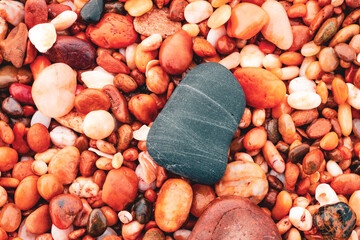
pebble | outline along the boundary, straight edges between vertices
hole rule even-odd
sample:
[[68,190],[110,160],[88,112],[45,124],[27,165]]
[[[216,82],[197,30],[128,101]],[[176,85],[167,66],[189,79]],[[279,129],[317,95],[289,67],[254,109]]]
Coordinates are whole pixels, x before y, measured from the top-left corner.
[[9,98],[5,98],[3,102],[2,101],[1,109],[7,114],[14,117],[19,117],[23,116],[24,112],[22,107],[21,104],[12,97],[7,97]]
[[326,72],[331,72],[335,70],[338,66],[339,64],[339,60],[336,54],[334,49],[331,47],[326,47],[322,49],[319,54],[319,61],[321,69]]
[[189,23],[198,23],[209,18],[213,13],[213,9],[210,3],[207,1],[200,0],[200,1],[191,2],[185,7],[184,14],[185,20]]
[[94,70],[92,71],[88,71],[81,73],[81,78],[88,88],[91,88],[100,90],[105,86],[111,84],[109,85],[113,85],[114,80],[114,76],[112,74],[105,71]]
[[[101,240],[108,236],[117,236],[117,234],[112,228],[108,227],[107,227],[106,231],[101,235],[97,238],[97,240]],[[121,240],[118,238],[114,238],[116,239],[111,238],[107,240],[109,240],[113,239],[114,240]]]
[[51,118],[44,115],[39,111],[36,111],[33,116],[32,116],[30,125],[32,126],[33,125],[37,123],[41,123],[42,124],[47,128],[50,126]]
[[299,92],[303,91],[308,92],[316,92],[316,83],[304,77],[297,77],[290,81],[288,88],[290,94],[295,92]]
[[355,191],[360,190],[360,176],[356,174],[352,173],[345,173],[334,178],[330,185],[333,190],[338,194],[349,195],[353,193]]
[[[126,17],[115,13],[106,13],[102,18],[99,23],[95,25],[91,25],[87,27],[86,32],[90,39],[93,43],[100,47],[107,48],[113,48],[117,49],[128,46],[135,42],[137,38],[137,34],[134,28],[132,21]],[[112,31],[112,29],[117,29],[117,31]]]
[[103,12],[104,8],[104,1],[102,0],[90,0],[81,8],[80,13],[80,17],[85,21],[89,23],[93,22],[97,22],[100,20],[102,12]]
[[354,49],[349,45],[345,43],[338,43],[334,48],[336,55],[341,59],[347,62],[351,62],[355,60],[356,58],[356,53]]
[[39,111],[46,116],[51,117],[61,117],[69,113],[74,106],[75,93],[76,85],[76,72],[72,68],[67,65],[63,63],[55,63],[44,69],[40,74],[37,79],[34,83],[32,87],[32,95],[35,103]]
[[76,177],[78,170],[79,163],[80,159],[80,155],[79,150],[75,147],[71,146],[67,146],[62,149],[56,153],[56,154],[51,160],[49,164],[48,172],[51,174],[55,175],[62,184],[66,185],[71,183]]
[[43,152],[49,148],[50,146],[50,136],[47,128],[43,125],[39,123],[32,125],[28,131],[27,136],[27,142],[30,148],[35,152]]
[[131,15],[131,16],[136,17],[140,16],[148,12],[152,9],[153,5],[153,2],[150,0],[128,0],[130,1],[126,1],[124,6],[126,11]]
[[84,90],[75,97],[75,104],[74,104],[77,111],[81,113],[86,114],[92,111],[100,110],[104,110],[106,111],[110,108],[111,104],[109,97],[103,92],[99,90],[89,88]]
[[10,65],[6,65],[0,68],[0,88],[8,88],[11,84],[16,83],[18,82],[17,75],[17,69],[14,67]]
[[185,7],[188,5],[188,2],[184,0],[175,0],[171,2],[169,8],[169,19],[171,19],[173,21],[177,21],[179,22],[184,20],[185,19],[184,14]]
[[173,232],[179,229],[185,222],[188,217],[193,198],[193,194],[191,186],[183,180],[179,179],[168,179],[162,186],[158,194],[155,206],[155,221],[160,229],[166,232]]
[[205,239],[238,239],[240,235],[244,239],[250,240],[269,239],[280,240],[281,236],[276,225],[269,215],[267,214],[259,207],[251,201],[245,198],[236,196],[224,196],[216,199],[211,203],[197,221],[188,239],[188,240]]
[[142,35],[146,36],[150,36],[153,34],[160,34],[162,37],[164,39],[172,35],[177,32],[181,29],[181,23],[173,21],[169,18],[168,19],[169,13],[169,9],[165,7],[159,9],[154,7],[149,11],[141,16],[135,17],[134,22],[135,31]]
[[349,200],[349,205],[354,212],[356,213],[357,218],[356,225],[359,225],[360,221],[360,198],[360,191],[358,190],[359,191],[355,191],[351,196]]
[[294,226],[301,231],[309,231],[312,227],[312,216],[310,212],[306,209],[302,207],[292,207],[290,210],[289,215],[289,219],[290,221],[293,225]]
[[60,148],[64,148],[66,146],[73,146],[78,136],[71,130],[68,128],[61,126],[59,126],[55,128],[50,132],[50,138],[52,143],[56,146]]
[[325,238],[332,239],[348,239],[352,232],[355,227],[356,217],[355,213],[349,206],[349,205],[343,202],[337,203],[323,206],[318,209],[313,216],[313,220],[314,224],[319,231]]
[[243,67],[262,67],[263,59],[265,58],[265,54],[262,52],[258,46],[253,44],[248,44],[250,45],[246,45],[240,52],[240,66]]
[[275,75],[269,71],[261,68],[243,68],[237,69],[234,73],[234,75],[237,79],[242,87],[244,91],[247,105],[252,106],[258,108],[271,108],[276,106],[285,98],[286,88],[284,83]]
[[282,66],[282,62],[281,64],[280,57],[278,55],[272,54],[267,54],[263,59],[262,65],[263,65],[265,69],[269,70],[277,68],[281,68]]
[[37,176],[29,176],[25,178],[19,183],[19,184],[16,189],[14,197],[14,201],[17,206],[20,210],[28,210],[33,207],[34,207],[37,202],[39,201],[40,197],[40,196],[37,190],[37,181],[39,177]]
[[49,209],[52,222],[57,228],[64,230],[72,226],[73,223],[77,214],[82,210],[83,206],[81,201],[80,198],[74,195],[70,194],[61,194],[51,199],[49,205]]
[[283,6],[279,2],[275,1],[267,1],[262,5],[262,9],[268,14],[270,20],[268,22],[261,30],[261,32],[265,38],[267,40],[273,43],[278,47],[283,50],[287,50],[292,46],[293,42],[293,35],[289,19],[285,10]]
[[148,223],[151,217],[152,211],[152,207],[153,209],[152,203],[151,203],[144,198],[140,197],[134,203],[133,208],[135,215],[135,220],[139,222],[140,224],[144,224]]
[[43,205],[34,211],[27,217],[25,222],[26,230],[31,233],[36,234],[41,234],[46,232],[50,230],[52,224],[49,212],[49,205]]
[[162,43],[162,38],[160,34],[152,34],[141,42],[141,47],[142,45],[143,50],[148,51],[153,51],[159,48],[161,48],[160,47]]
[[45,174],[38,179],[37,186],[38,191],[42,198],[43,198],[47,201],[49,201],[54,197],[62,193],[64,189],[62,184],[56,176],[52,174]]
[[38,235],[39,234],[34,234],[29,232],[29,230],[28,232],[25,224],[27,219],[28,218],[25,218],[20,225],[19,229],[18,230],[18,237],[23,239],[26,240],[36,240],[36,238]]
[[25,6],[24,21],[28,28],[30,29],[37,24],[46,23],[48,18],[48,13],[47,4],[45,0],[31,0],[25,2]]
[[[124,209],[128,204],[133,202],[137,196],[138,186],[138,178],[133,170],[126,167],[122,167],[114,170],[110,170],[106,177],[104,185],[103,184],[102,200],[116,211],[120,211]],[[121,182],[123,184],[117,184]]]
[[248,198],[256,204],[262,201],[266,195],[268,191],[268,184],[265,173],[260,166],[252,162],[242,161],[235,161],[227,165],[226,171],[222,179],[215,185],[215,189],[217,196],[221,196],[232,195],[244,197]]
[[115,127],[115,121],[111,114],[109,112],[102,110],[96,110],[98,111],[93,111],[87,114],[83,122],[83,130],[86,136],[90,137],[90,138],[99,140],[108,137],[113,131]]
[[238,4],[232,9],[231,13],[231,17],[228,24],[227,32],[230,37],[235,37],[241,39],[249,39],[254,36],[268,23],[270,19],[268,14],[260,7],[254,4],[245,2]]
[[75,111],[72,111],[62,117],[58,118],[56,118],[56,121],[60,123],[62,125],[75,131],[79,133],[83,133],[82,124],[83,126],[83,121],[86,115]]
[[351,83],[346,83],[348,87],[348,95],[349,95],[347,99],[347,103],[348,103],[354,108],[358,110],[360,109],[360,90]]
[[51,235],[54,240],[69,240],[68,235],[74,230],[73,225],[72,225],[65,229],[60,229],[53,224],[51,228]]
[[219,61],[218,63],[222,65],[228,69],[232,69],[238,67],[240,63],[241,59],[240,54],[238,52],[234,52]]
[[105,216],[100,209],[95,209],[91,211],[87,225],[87,233],[93,237],[97,237],[103,234],[105,231],[107,227],[107,221]]
[[53,45],[55,42],[57,37],[56,30],[53,24],[49,23],[41,23],[43,24],[38,24],[29,30],[29,39],[31,42],[39,52],[44,53],[50,49]]
[[321,103],[321,97],[317,94],[313,92],[304,91],[300,91],[298,92],[294,92],[289,95],[287,101],[290,106],[291,107],[298,110],[307,110],[317,108]]
[[67,10],[65,11],[64,11],[55,17],[50,23],[53,24],[57,32],[58,31],[65,30],[73,25],[77,19],[78,16],[77,15],[74,11]]
[[1,2],[0,0],[0,5],[1,17],[14,26],[16,26],[20,24],[20,23],[24,21],[25,10],[24,9],[24,5],[22,2],[7,0],[2,0]]
[[219,39],[223,36],[226,35],[226,28],[223,26],[222,26],[218,28],[214,28],[210,29],[207,35],[206,40],[211,43],[212,46],[216,47],[216,44]]
[[321,206],[338,203],[339,201],[339,199],[336,193],[328,184],[323,183],[318,185],[315,191],[315,199],[319,202],[320,206]]
[[11,170],[14,167],[18,160],[18,154],[13,148],[7,147],[0,147],[0,171],[2,172]]
[[21,210],[13,203],[8,203],[2,207],[0,214],[0,227],[7,232],[13,232],[20,226],[21,220]]
[[[162,110],[151,127],[147,139],[147,150],[154,161],[170,171],[186,177],[203,184],[212,184],[220,180],[226,169],[228,149],[231,139],[240,120],[245,107],[244,95],[240,86],[230,71],[217,63],[204,63],[192,69],[181,82],[176,89],[176,95],[167,102],[167,108]],[[207,149],[200,153],[196,150],[200,147],[204,149],[205,145]],[[218,118],[222,116],[222,125],[218,125]],[[211,135],[205,134],[205,129],[211,130]],[[167,151],[175,146],[179,151]],[[180,104],[182,98],[190,100]],[[204,107],[213,109],[210,111],[203,111]],[[183,128],[177,128],[180,124]],[[206,139],[212,139],[209,143]],[[223,79],[220,83],[219,78]],[[207,119],[205,122],[201,119]],[[237,101],[233,101],[235,97]]]

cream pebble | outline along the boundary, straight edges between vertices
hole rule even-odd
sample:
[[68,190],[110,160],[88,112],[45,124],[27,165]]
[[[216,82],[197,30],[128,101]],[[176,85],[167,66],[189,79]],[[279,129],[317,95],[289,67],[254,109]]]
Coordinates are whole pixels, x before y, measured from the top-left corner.
[[226,30],[224,26],[221,26],[221,27],[214,29],[210,29],[209,31],[206,39],[211,43],[211,45],[215,47],[218,40],[220,38],[225,35],[226,35]]
[[48,169],[48,168],[47,164],[43,161],[34,161],[31,166],[31,168],[32,172],[36,174],[37,175],[41,176],[47,173]]
[[272,69],[276,68],[280,68],[282,67],[282,63],[281,63],[279,55],[273,54],[267,54],[263,59],[262,63],[265,68],[269,70]]
[[161,46],[162,42],[162,38],[160,34],[152,34],[152,35],[148,37],[141,42],[142,49],[145,51],[152,51],[157,49]]
[[60,148],[64,148],[66,146],[73,146],[77,138],[77,136],[75,133],[75,132],[68,128],[61,126],[59,126],[55,128],[50,132],[50,138],[52,143],[56,146]]
[[289,215],[289,219],[292,224],[298,229],[302,231],[309,231],[312,227],[312,217],[309,211],[306,209],[302,207],[294,207],[290,209]]
[[301,49],[301,54],[306,57],[309,57],[314,56],[320,52],[321,48],[322,47],[317,45],[312,41],[309,42],[304,44]]
[[191,23],[187,23],[182,26],[182,29],[186,31],[191,37],[195,37],[200,33],[200,29],[198,25],[196,24]]
[[321,103],[321,97],[317,94],[313,92],[306,92],[302,91],[300,92],[296,92],[292,93],[289,95],[287,100],[289,105],[293,108],[299,110],[307,110],[317,108]]
[[308,79],[304,77],[297,77],[289,82],[289,88],[288,86],[289,92],[290,94],[294,92],[304,91],[309,92],[316,92],[316,86],[315,82]]
[[92,88],[100,90],[106,85],[110,84],[113,85],[114,76],[111,74],[105,71],[102,71],[95,70],[91,71],[88,71],[81,73],[81,78],[88,88]]
[[299,76],[300,68],[296,66],[289,66],[278,69],[273,70],[275,71],[274,73],[279,76],[281,80],[290,80],[295,78]]
[[133,138],[139,141],[146,141],[148,134],[150,130],[150,127],[149,127],[145,125],[142,126],[142,127],[137,130],[136,129],[133,133]]
[[328,184],[323,183],[318,185],[315,191],[315,198],[319,203],[321,206],[329,204],[334,204],[338,202],[339,202],[339,198],[337,196],[336,192],[331,188],[329,184]]
[[83,177],[79,177],[75,179],[71,185],[70,184],[69,191],[70,193],[79,196],[77,197],[85,198],[94,197],[98,195],[99,190],[99,186],[93,181],[92,177],[86,177],[88,178]]
[[31,42],[39,52],[44,53],[52,47],[56,40],[57,36],[56,30],[53,24],[49,23],[45,23],[41,24],[38,24],[33,27],[29,30],[29,39]]
[[153,4],[152,0],[128,0],[130,1],[126,1],[124,6],[126,11],[132,16],[135,17],[140,16],[151,10],[152,6],[153,8]]
[[326,72],[331,72],[335,70],[338,67],[339,63],[339,59],[336,54],[334,49],[331,47],[326,47],[322,49],[319,54],[319,62],[322,70]]
[[217,28],[223,25],[230,19],[231,13],[231,7],[228,5],[224,5],[215,10],[208,20],[207,25],[208,23],[208,27],[213,28]]
[[341,168],[335,161],[331,160],[329,160],[326,164],[326,168],[329,173],[334,177],[338,176],[339,175],[343,174],[343,172]]
[[96,140],[103,139],[109,136],[113,131],[115,127],[115,123],[114,119],[110,113],[106,111],[102,110],[96,110],[98,111],[93,111],[87,114],[85,118],[84,119],[83,126],[83,130],[86,136]]
[[122,165],[124,160],[123,159],[123,155],[119,152],[117,153],[116,153],[112,159],[112,162],[111,163],[113,168],[116,169],[120,168]]
[[232,53],[221,60],[220,59],[219,64],[223,65],[224,66],[228,69],[232,69],[238,66],[239,66],[240,62],[240,54],[238,52],[234,52]]
[[259,47],[253,44],[248,44],[250,45],[246,45],[240,52],[240,66],[243,67],[262,67],[263,60],[265,56],[265,54],[261,51]]
[[6,21],[15,26],[17,26],[19,23],[24,21],[24,13],[25,13],[24,9],[24,5],[22,2],[16,1],[12,1],[6,0],[4,1],[0,1],[0,14]]
[[135,58],[135,52],[136,48],[138,45],[137,43],[133,43],[126,48],[125,53],[126,62],[128,67],[132,70],[136,69]]
[[129,212],[125,210],[122,210],[124,211],[120,211],[118,214],[118,217],[121,223],[122,222],[124,224],[130,223],[133,219],[133,218],[130,212]]
[[212,14],[213,13],[213,9],[211,5],[208,1],[203,1],[202,0],[198,1],[192,2],[185,7],[184,14],[185,20],[189,23],[198,23],[209,18]]
[[349,95],[347,100],[348,104],[349,104],[354,108],[358,110],[360,109],[360,89],[359,89],[351,83],[347,83],[348,89],[348,95]]
[[75,12],[68,10],[61,13],[53,19],[50,23],[54,25],[54,26],[57,31],[64,30],[68,28],[73,25],[73,24],[77,19],[78,16],[77,15]]

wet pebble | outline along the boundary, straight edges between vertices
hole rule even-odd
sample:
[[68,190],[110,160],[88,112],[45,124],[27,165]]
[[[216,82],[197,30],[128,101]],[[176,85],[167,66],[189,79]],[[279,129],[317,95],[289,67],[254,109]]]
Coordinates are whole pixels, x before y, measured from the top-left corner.
[[100,209],[93,209],[90,214],[87,225],[87,233],[92,236],[95,237],[97,237],[103,234],[105,231],[107,227],[107,221],[105,216]]

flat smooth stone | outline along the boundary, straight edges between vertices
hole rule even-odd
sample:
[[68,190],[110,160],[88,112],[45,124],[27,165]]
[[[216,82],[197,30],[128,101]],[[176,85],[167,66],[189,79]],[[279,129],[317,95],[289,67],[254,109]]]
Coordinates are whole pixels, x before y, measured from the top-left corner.
[[217,239],[226,240],[257,240],[264,239],[281,240],[281,236],[273,220],[259,207],[250,200],[249,199],[237,196],[223,196],[225,197],[220,197],[211,202],[211,203],[202,214],[196,223],[188,239],[189,240]]
[[97,22],[99,21],[104,8],[104,1],[102,0],[91,0],[88,2],[81,8],[80,15],[86,22]]
[[244,93],[240,85],[232,73],[220,64],[211,62],[201,64],[190,71],[176,88],[166,105],[154,122],[150,129],[147,139],[147,149],[153,160],[161,166],[170,171],[200,183],[209,185],[218,182],[224,174],[226,169],[229,145],[241,119],[246,104]]

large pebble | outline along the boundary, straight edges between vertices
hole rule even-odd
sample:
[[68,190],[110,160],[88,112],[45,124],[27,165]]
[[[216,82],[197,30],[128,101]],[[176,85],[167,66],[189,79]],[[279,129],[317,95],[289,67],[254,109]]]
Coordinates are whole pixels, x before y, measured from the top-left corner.
[[121,167],[121,168],[110,171],[107,175],[104,185],[103,184],[102,200],[116,211],[123,210],[130,203],[134,201],[136,197],[138,189],[138,178],[134,171],[126,167]]
[[64,63],[75,69],[88,69],[94,66],[95,64],[96,50],[89,42],[84,40],[77,37],[69,36],[59,36],[56,41],[52,48],[48,50],[45,54],[50,61],[58,63]]
[[334,189],[337,194],[349,195],[358,190],[360,190],[360,175],[359,175],[352,173],[345,173],[347,174],[343,174],[336,177],[334,179],[331,183],[331,187]]
[[265,173],[259,165],[252,162],[244,161],[235,161],[228,164],[226,171],[222,179],[215,185],[215,189],[217,196],[235,195],[248,198],[257,204],[263,200],[266,195],[268,191],[268,184]]
[[160,229],[166,232],[173,232],[179,229],[185,222],[189,214],[191,205],[192,204],[193,194],[191,186],[185,181],[181,179],[170,179],[165,182],[162,186],[160,190],[156,201],[155,210],[155,220]]
[[107,220],[105,216],[101,210],[99,209],[93,209],[90,214],[87,225],[87,233],[92,236],[95,237],[97,237],[103,234],[105,231],[107,227]]
[[49,212],[49,205],[43,205],[34,211],[26,218],[25,225],[28,232],[36,234],[41,234],[46,232],[50,229],[52,224]]
[[76,72],[72,68],[67,65],[63,63],[55,63],[44,69],[40,74],[37,79],[34,83],[32,87],[32,96],[37,107],[42,114],[49,117],[61,117],[69,113],[74,106],[75,93],[76,87]]
[[253,44],[248,44],[250,45],[246,45],[240,52],[240,66],[243,67],[262,67],[263,59],[265,58],[265,54],[262,52],[258,46]]
[[7,232],[13,232],[20,226],[21,220],[21,210],[13,203],[8,203],[2,207],[0,214],[0,227]]
[[310,92],[316,92],[316,86],[315,82],[310,80],[305,77],[298,77],[292,80],[291,80],[288,87],[289,91],[290,94],[294,92],[299,92],[303,91]]
[[135,17],[134,22],[134,26],[136,31],[140,34],[146,36],[150,36],[153,34],[160,34],[162,37],[164,39],[172,35],[181,29],[181,23],[179,22],[172,21],[171,18],[168,18],[169,14],[169,9],[165,7],[159,9],[155,7],[150,10],[150,11],[139,17]]
[[82,210],[83,206],[81,201],[80,198],[74,195],[70,194],[62,194],[55,197],[51,200],[49,204],[49,208],[51,219],[53,223],[57,228],[62,229],[66,229],[70,227],[74,221],[77,214]]
[[100,20],[104,7],[104,1],[102,0],[90,0],[81,8],[80,13],[81,18],[85,20],[87,22],[97,22]]
[[[231,139],[240,121],[245,106],[244,95],[240,85],[237,82],[232,73],[218,63],[205,63],[196,67],[189,72],[174,91],[172,97],[158,116],[151,127],[147,139],[147,149],[153,160],[165,168],[180,175],[204,184],[212,184],[220,180],[226,169],[228,150]],[[178,151],[168,151],[176,148]],[[217,80],[222,78],[222,82]],[[182,100],[187,98],[187,102]]]
[[264,26],[264,25],[268,23],[270,19],[267,13],[263,9],[256,5],[251,3],[240,3],[235,6],[232,10],[231,17],[228,24],[227,28],[227,32],[230,37],[234,37],[242,39],[248,39],[256,35]]
[[225,197],[220,197],[213,201],[197,221],[188,239],[189,240],[216,239],[228,240],[239,239],[254,240],[267,239],[280,240],[281,236],[277,227],[269,215],[265,213],[262,209],[248,199],[236,196],[223,196]]
[[77,174],[80,160],[80,155],[79,150],[75,147],[71,146],[67,146],[59,151],[51,160],[49,164],[48,172],[56,176],[62,184],[66,185],[71,183],[75,178]]
[[27,210],[35,206],[35,204],[39,201],[40,197],[40,196],[37,189],[37,181],[39,177],[37,176],[28,176],[21,181],[16,189],[14,197],[14,201],[18,208],[22,210]]
[[360,89],[359,89],[351,83],[347,83],[348,89],[348,95],[347,102],[354,108],[358,110],[360,109]]
[[184,14],[185,20],[190,23],[198,23],[210,17],[213,12],[213,9],[210,3],[207,1],[199,0],[201,1],[196,1],[192,2],[185,7]]
[[91,25],[87,28],[86,33],[90,38],[93,43],[100,47],[107,48],[113,48],[117,49],[128,46],[135,42],[137,35],[134,28],[132,21],[128,18],[124,16],[114,13],[106,13],[103,17],[99,23],[95,25],[96,26]]
[[115,127],[115,121],[111,114],[109,112],[102,110],[96,110],[98,111],[93,111],[87,114],[83,122],[83,130],[86,136],[90,137],[90,138],[99,140],[108,137],[113,131]]
[[52,174],[45,174],[38,179],[37,186],[38,191],[42,198],[43,198],[47,201],[49,201],[54,197],[62,193],[64,189],[62,184],[56,176]]
[[268,23],[263,27],[261,31],[264,37],[269,41],[275,44],[279,48],[285,50],[289,49],[293,43],[293,35],[288,16],[282,4],[277,1],[267,1],[262,5],[262,9],[268,14],[270,19]]
[[183,73],[187,69],[191,62],[193,57],[192,44],[192,39],[188,33],[183,30],[181,30],[166,39],[161,46],[159,54],[159,59],[161,67],[168,73],[174,75]]
[[22,2],[16,1],[7,0],[4,0],[0,1],[0,12],[1,12],[0,16],[6,20],[6,21],[15,26],[16,26],[22,22],[23,22],[24,18],[24,5]]
[[53,24],[49,23],[41,23],[43,24],[38,24],[29,30],[29,39],[31,42],[39,52],[44,53],[52,47],[55,42],[57,37],[56,30]]
[[[23,23],[19,23],[16,27],[11,30],[7,37],[2,43],[1,52],[4,60],[11,62],[16,68],[20,68],[22,65],[24,60],[27,41],[28,30],[25,24]],[[6,2],[13,2],[11,1],[3,1]]]
[[301,91],[297,92],[294,92],[289,95],[287,101],[290,107],[291,107],[298,110],[308,110],[316,108],[321,104],[321,99],[319,95],[314,92],[306,91]]
[[349,205],[343,202],[339,202],[339,203],[327,205],[320,207],[317,212],[313,215],[313,220],[314,224],[325,239],[344,239],[344,240],[349,238],[351,234],[353,229],[355,228],[356,218],[355,212],[349,207]]
[[242,87],[244,91],[247,105],[258,108],[271,108],[277,106],[285,98],[286,90],[285,84],[275,75],[269,71],[261,68],[249,67],[245,67],[247,68],[242,68],[235,71],[234,74],[237,79]]
[[18,161],[18,154],[13,148],[7,147],[0,147],[0,171],[8,171],[12,169]]

